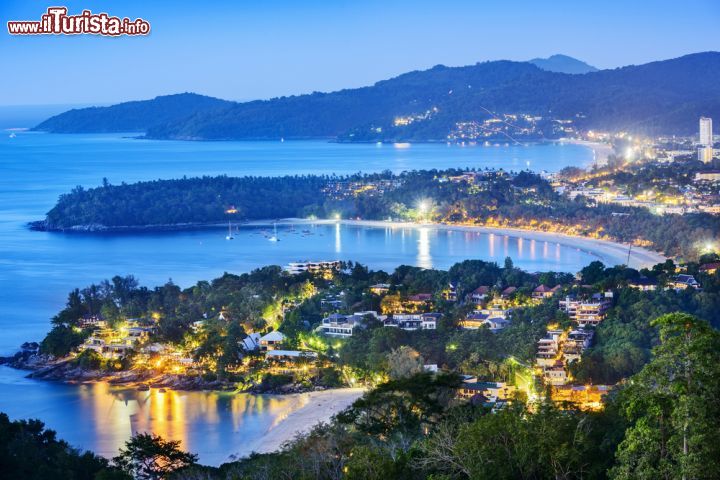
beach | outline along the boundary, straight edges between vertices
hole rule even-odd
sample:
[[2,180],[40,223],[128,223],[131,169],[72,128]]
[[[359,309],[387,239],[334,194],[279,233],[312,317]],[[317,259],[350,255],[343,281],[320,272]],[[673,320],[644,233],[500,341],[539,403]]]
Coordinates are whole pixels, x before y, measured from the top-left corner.
[[[332,224],[339,223],[345,225],[375,228],[413,229],[424,228],[457,231],[472,231],[490,234],[558,244],[585,251],[595,256],[607,266],[611,266],[624,264],[632,268],[638,269],[651,267],[656,264],[664,262],[667,258],[661,254],[645,248],[633,246],[607,240],[576,236],[552,232],[546,232],[515,228],[504,228],[426,223],[396,222],[369,220],[317,220],[295,219],[283,219],[276,222],[278,224]],[[256,221],[245,225],[264,225],[273,224],[266,221]]]
[[321,422],[327,423],[335,415],[348,407],[366,391],[362,388],[342,388],[298,394],[285,395],[298,401],[284,414],[279,416],[265,434],[257,440],[245,446],[242,451],[235,454],[239,458],[248,455],[253,452],[262,453],[268,453],[276,451],[286,442],[294,438],[301,433],[305,433]]
[[612,146],[604,143],[577,139],[564,138],[559,141],[562,143],[569,143],[583,146],[589,148],[593,151],[594,157],[593,164],[599,167],[605,166],[610,155],[614,153]]

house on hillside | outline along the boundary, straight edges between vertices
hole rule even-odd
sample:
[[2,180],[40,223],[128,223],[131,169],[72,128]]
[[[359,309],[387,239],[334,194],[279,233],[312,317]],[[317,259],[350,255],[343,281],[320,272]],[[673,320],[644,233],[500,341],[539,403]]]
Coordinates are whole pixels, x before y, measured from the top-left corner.
[[286,339],[285,335],[280,332],[276,330],[269,333],[259,338],[259,342],[261,350],[266,351],[277,350]]
[[700,274],[701,273],[711,275],[715,274],[720,268],[720,262],[715,262],[711,263],[705,264],[699,267]]
[[552,297],[554,293],[553,289],[545,285],[540,285],[534,289],[532,293],[532,298],[538,300],[542,300],[546,298]]
[[380,315],[374,311],[364,311],[362,312],[356,312],[351,315],[345,315],[336,313],[323,318],[321,325],[318,327],[318,331],[324,335],[336,337],[351,337],[357,328],[366,328],[366,316],[371,316],[382,322],[386,320],[388,316]]
[[435,330],[437,327],[437,322],[442,315],[439,313],[423,313],[421,314],[393,314],[391,319],[385,321],[385,326],[398,328],[409,331],[422,330]]
[[630,281],[628,283],[628,287],[642,291],[653,291],[657,289],[657,280],[646,277],[640,277],[639,279]]
[[678,291],[683,290],[687,288],[700,289],[700,285],[694,277],[694,276],[686,274],[679,274],[673,278],[671,282],[668,283],[668,288],[677,290]]
[[479,286],[468,295],[468,301],[476,305],[480,305],[484,303],[488,296],[491,290],[490,286]]

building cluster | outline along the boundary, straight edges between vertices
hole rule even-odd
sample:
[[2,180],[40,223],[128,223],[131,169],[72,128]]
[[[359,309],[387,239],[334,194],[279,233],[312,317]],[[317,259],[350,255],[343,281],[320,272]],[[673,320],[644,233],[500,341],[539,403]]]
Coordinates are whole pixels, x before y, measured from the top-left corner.
[[591,346],[594,335],[594,329],[605,319],[607,310],[612,306],[613,292],[606,292],[601,294],[594,294],[589,298],[579,298],[574,295],[569,295],[559,301],[559,309],[568,315],[573,324],[571,328],[561,329],[554,325],[549,326],[545,336],[538,341],[535,363],[538,374],[542,377],[544,383],[554,387],[563,386],[570,383],[572,379],[568,371],[569,364],[580,360],[584,351]]
[[479,381],[476,376],[468,375],[464,375],[461,384],[457,389],[457,396],[488,407],[492,407],[494,411],[502,408],[513,396],[518,391],[516,387],[505,382],[497,382]]
[[287,272],[294,275],[306,272],[317,275],[333,274],[341,270],[341,261],[304,261],[302,262],[290,262],[286,267]]
[[382,326],[387,327],[397,328],[408,331],[427,330],[433,330],[437,329],[437,323],[442,314],[430,312],[426,313],[395,313],[388,315],[382,315],[375,311],[362,311],[347,315],[336,313],[331,314],[325,317],[317,328],[317,332],[332,337],[338,337],[345,338],[352,337],[355,332],[359,329],[366,329],[369,318],[381,322]]
[[582,328],[589,327],[596,327],[605,317],[606,312],[612,305],[612,300],[613,296],[612,292],[605,292],[604,294],[596,293],[589,299],[580,299],[573,295],[568,296],[559,302],[560,309],[567,313],[570,319],[576,323]]
[[[599,184],[593,181],[597,175],[589,173],[571,181],[559,179],[556,175],[552,178],[555,191],[572,199],[582,196],[597,204],[613,204],[625,207],[635,207],[646,208],[656,215],[701,213],[720,214],[720,170],[714,169],[712,165],[706,165],[693,173],[691,178],[671,174],[675,170],[668,170],[669,175],[653,178],[651,188],[639,190],[607,180]],[[625,159],[634,162],[640,160],[648,160],[656,162],[658,166],[668,163],[697,159],[706,164],[710,164],[718,155],[718,150],[714,148],[714,137],[712,131],[712,119],[703,117],[699,122],[699,137],[642,139],[623,134],[612,135],[589,132],[585,135],[591,140],[606,139],[621,139],[629,144],[625,152],[620,152]]]
[[107,360],[122,358],[139,345],[146,342],[155,327],[135,319],[128,320],[116,328],[109,327],[106,321],[99,316],[85,316],[80,321],[81,328],[93,328],[92,334],[79,347],[79,351],[94,351],[102,358]]
[[402,127],[410,125],[410,124],[427,120],[431,118],[440,110],[436,107],[432,107],[432,108],[425,111],[425,112],[401,116],[395,117],[393,121],[393,126],[398,127]]
[[466,143],[473,144],[482,142],[487,146],[503,143],[515,143],[519,140],[524,140],[538,138],[551,138],[571,136],[576,136],[578,132],[573,119],[561,119],[545,118],[541,116],[524,113],[520,114],[514,113],[505,113],[491,116],[483,120],[475,120],[456,122],[453,128],[447,136],[448,141],[462,144]]
[[402,182],[398,179],[377,179],[379,180],[331,181],[321,190],[327,197],[333,200],[343,200],[355,198],[360,195],[373,196],[380,196],[399,187]]

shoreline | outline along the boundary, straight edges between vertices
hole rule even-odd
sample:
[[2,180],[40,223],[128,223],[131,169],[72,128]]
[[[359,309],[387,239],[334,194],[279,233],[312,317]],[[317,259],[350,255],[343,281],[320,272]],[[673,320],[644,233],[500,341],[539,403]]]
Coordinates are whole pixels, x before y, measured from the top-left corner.
[[[471,225],[460,225],[436,223],[419,223],[395,221],[391,222],[380,220],[349,220],[284,218],[275,220],[256,220],[236,223],[237,227],[259,227],[276,225],[327,225],[338,224],[371,228],[432,228],[440,230],[471,231],[539,241],[555,243],[584,251],[598,257],[610,266],[628,263],[628,267],[639,268],[650,267],[667,259],[664,255],[646,248],[633,246],[630,252],[630,246],[616,241],[569,235],[562,233],[548,232],[512,227],[491,227]],[[102,234],[123,233],[164,232],[225,228],[228,226],[224,223],[216,223],[180,224],[116,227],[85,226],[63,230],[48,230],[53,232]],[[38,229],[39,222],[30,223],[31,229]],[[631,256],[628,262],[628,251]]]
[[563,138],[556,141],[560,143],[565,143],[583,146],[592,150],[594,158],[592,164],[598,167],[604,167],[607,163],[610,155],[614,154],[613,146],[600,142],[569,138]]
[[[454,231],[477,232],[535,241],[550,242],[581,250],[610,262],[607,267],[626,263],[630,246],[625,244],[608,240],[550,232],[508,227],[492,227],[469,225],[459,225],[432,223],[390,222],[379,220],[324,220],[282,219],[274,223],[280,225],[308,225],[312,224],[327,225],[337,224],[370,228],[412,229],[427,228],[448,231]],[[637,268],[650,267],[667,259],[664,255],[642,247],[633,246],[630,255],[629,267]],[[266,226],[274,224],[267,221],[252,221],[241,225],[252,226]]]
[[246,457],[253,453],[269,453],[277,451],[287,442],[301,434],[309,431],[319,423],[327,423],[335,415],[348,407],[364,393],[365,388],[344,388],[296,394],[288,394],[303,403],[300,407],[290,411],[286,415],[279,417],[267,431],[258,439],[250,443],[241,451],[236,453],[234,457],[239,458]]

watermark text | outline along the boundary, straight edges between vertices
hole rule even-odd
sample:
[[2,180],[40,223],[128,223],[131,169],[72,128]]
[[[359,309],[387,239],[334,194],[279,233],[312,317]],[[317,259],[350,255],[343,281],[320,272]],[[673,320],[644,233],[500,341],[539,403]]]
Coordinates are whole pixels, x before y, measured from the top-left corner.
[[126,17],[121,18],[102,13],[95,14],[88,10],[83,10],[81,14],[69,16],[67,7],[49,7],[46,13],[42,15],[39,21],[7,21],[8,34],[15,35],[69,35],[90,34],[107,36],[138,35],[148,35],[150,31],[150,23],[142,18],[132,20]]

